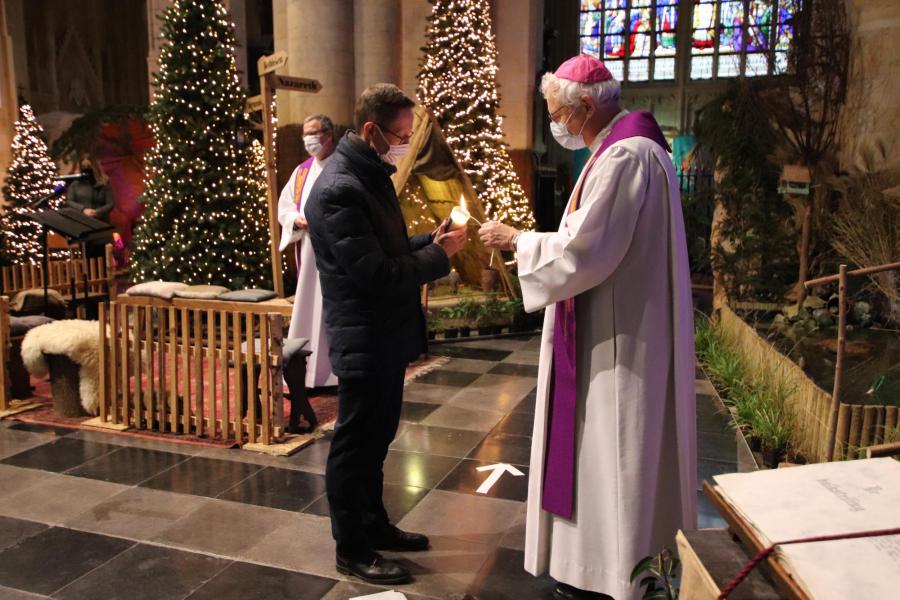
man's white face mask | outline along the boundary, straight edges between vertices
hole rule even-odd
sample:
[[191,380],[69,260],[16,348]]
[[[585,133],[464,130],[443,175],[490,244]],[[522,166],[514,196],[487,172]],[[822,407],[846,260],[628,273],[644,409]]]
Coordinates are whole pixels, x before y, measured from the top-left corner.
[[410,147],[409,142],[401,144],[390,144],[380,127],[376,123],[379,133],[384,141],[389,147],[386,153],[380,155],[384,161],[395,166],[399,164],[404,157],[408,154]]
[[578,150],[587,146],[582,135],[588,117],[586,116],[581,128],[576,135],[568,131],[567,125],[577,110],[585,105],[580,104],[575,109],[571,111],[569,117],[563,122],[556,122],[551,120],[550,126],[552,135],[559,144],[563,147],[570,150]]
[[303,136],[303,140],[304,146],[308,154],[312,156],[318,156],[322,149],[321,134],[319,135],[311,135]]

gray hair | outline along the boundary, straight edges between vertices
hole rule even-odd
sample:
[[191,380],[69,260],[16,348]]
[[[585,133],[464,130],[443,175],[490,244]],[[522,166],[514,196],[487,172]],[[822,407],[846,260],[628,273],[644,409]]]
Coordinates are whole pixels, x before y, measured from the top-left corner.
[[317,113],[309,116],[304,119],[302,124],[304,125],[312,121],[319,121],[321,131],[324,133],[333,132],[334,128],[332,120],[328,117],[326,115]]
[[575,106],[583,95],[587,95],[593,98],[596,105],[601,106],[618,102],[622,85],[614,78],[593,84],[587,84],[560,78],[548,71],[542,78],[540,89],[545,98],[555,90],[556,94],[556,100],[561,104],[567,106]]

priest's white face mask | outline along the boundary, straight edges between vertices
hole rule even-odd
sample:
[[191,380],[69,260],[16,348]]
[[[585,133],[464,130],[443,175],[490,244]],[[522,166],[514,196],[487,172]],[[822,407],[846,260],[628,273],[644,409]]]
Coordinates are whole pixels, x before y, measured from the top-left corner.
[[316,135],[309,135],[303,136],[303,141],[305,149],[310,156],[318,156],[323,147],[321,140],[321,134]]
[[585,108],[584,103],[579,103],[577,107],[571,111],[569,115],[564,122],[558,122],[551,120],[550,126],[552,135],[559,144],[563,147],[570,150],[578,150],[587,146],[582,135],[586,124],[590,115],[586,113],[581,127],[577,134],[569,132],[568,128],[568,124],[577,111]]

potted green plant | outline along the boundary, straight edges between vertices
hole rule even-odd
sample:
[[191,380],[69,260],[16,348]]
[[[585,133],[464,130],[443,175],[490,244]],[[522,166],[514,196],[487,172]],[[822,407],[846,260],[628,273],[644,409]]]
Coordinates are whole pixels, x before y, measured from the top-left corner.
[[677,600],[679,596],[678,584],[680,577],[681,564],[676,554],[668,548],[664,548],[657,556],[648,556],[638,562],[631,573],[630,580],[633,584],[639,580],[639,587],[644,588],[642,600]]

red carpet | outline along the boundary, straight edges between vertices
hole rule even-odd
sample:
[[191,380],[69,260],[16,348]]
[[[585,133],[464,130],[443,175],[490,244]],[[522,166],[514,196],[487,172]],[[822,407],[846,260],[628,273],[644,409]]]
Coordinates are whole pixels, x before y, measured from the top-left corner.
[[[32,377],[31,382],[34,387],[34,396],[26,400],[40,405],[36,408],[7,417],[24,422],[56,427],[101,431],[139,438],[214,447],[232,447],[233,443],[219,441],[193,435],[159,433],[151,430],[130,429],[122,432],[118,432],[87,426],[83,423],[94,417],[84,417],[70,418],[57,416],[53,411],[50,385],[48,380],[40,380]],[[337,403],[336,388],[314,389],[310,394],[309,399],[323,429],[329,429],[337,417]],[[407,384],[419,376],[446,363],[448,359],[444,357],[427,357],[409,366],[406,376]],[[290,413],[290,400],[285,396],[284,405],[285,423]]]

